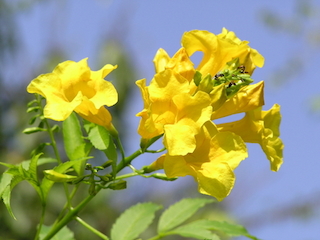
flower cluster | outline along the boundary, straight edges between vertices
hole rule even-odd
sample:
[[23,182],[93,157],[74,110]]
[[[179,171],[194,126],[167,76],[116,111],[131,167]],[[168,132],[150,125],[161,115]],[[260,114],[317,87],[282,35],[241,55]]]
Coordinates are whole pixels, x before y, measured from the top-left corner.
[[[180,177],[190,175],[198,182],[199,191],[204,194],[210,195],[220,200],[224,199],[233,188],[235,180],[234,170],[248,155],[245,142],[252,143],[259,143],[270,162],[271,170],[278,171],[282,163],[283,144],[280,138],[279,127],[281,118],[279,105],[275,104],[270,110],[266,111],[261,110],[264,104],[263,89],[264,85],[263,81],[253,84],[252,74],[256,67],[262,67],[265,59],[254,49],[250,48],[247,41],[241,41],[233,32],[223,29],[221,34],[216,35],[207,31],[194,30],[183,34],[181,47],[171,58],[164,49],[159,49],[154,58],[155,74],[148,87],[145,79],[139,80],[135,83],[140,88],[144,104],[143,110],[137,114],[141,119],[138,129],[144,143],[163,135],[163,143],[167,151],[148,167],[144,168],[145,172],[151,172],[163,168],[168,178]],[[105,106],[111,106],[117,103],[118,99],[117,91],[112,84],[104,79],[116,66],[108,64],[98,71],[92,71],[87,64],[87,58],[78,62],[68,61],[59,64],[51,73],[40,75],[31,82],[27,88],[28,93],[37,93],[46,98],[47,103],[44,109],[44,117],[59,121],[63,121],[74,111],[83,118],[93,123],[106,127],[114,136],[118,134],[113,126],[111,115]],[[244,117],[240,120],[216,125],[213,120],[232,115],[238,113],[244,113]],[[203,58],[196,68],[190,57],[197,51],[203,52]]]
[[[264,104],[263,90],[264,82],[252,84],[251,76],[256,67],[262,67],[264,63],[264,57],[254,49],[250,48],[247,41],[241,41],[233,32],[223,29],[221,34],[216,35],[207,31],[194,30],[183,34],[182,47],[171,58],[163,49],[159,49],[154,58],[155,69],[156,73],[147,87],[145,78],[136,82],[140,89],[144,103],[144,109],[136,115],[142,117],[138,129],[143,142],[163,134],[163,143],[168,151],[148,167],[148,171],[163,169],[169,178],[191,175],[197,182],[201,193],[213,196],[219,200],[224,199],[232,190],[235,180],[234,169],[248,156],[245,142],[260,144],[271,164],[271,170],[278,171],[282,163],[282,156],[283,144],[279,136],[279,127],[281,118],[279,105],[274,105],[269,111],[261,111]],[[238,113],[245,113],[244,118],[238,121],[221,124],[215,124],[212,120],[232,115]],[[203,58],[196,68],[190,58],[197,51],[203,52]]]

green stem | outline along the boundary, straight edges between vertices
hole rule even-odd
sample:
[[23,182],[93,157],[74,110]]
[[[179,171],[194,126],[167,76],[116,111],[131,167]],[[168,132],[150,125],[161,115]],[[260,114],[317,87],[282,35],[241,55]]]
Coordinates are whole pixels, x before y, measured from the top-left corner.
[[[120,171],[131,163],[131,161],[140,155],[144,153],[141,149],[139,149],[131,155],[127,157],[122,159],[122,161],[118,164],[117,169],[117,173],[120,172]],[[159,135],[159,136],[152,138],[145,147],[145,149],[146,149],[159,139],[163,135]]]
[[[79,205],[72,209],[62,218],[60,222],[56,223],[51,229],[49,233],[47,235],[43,240],[49,240],[60,230],[66,225],[73,219],[74,219],[80,210],[82,210],[90,201],[95,195],[88,195]],[[98,192],[102,189],[98,187],[97,192]]]
[[43,223],[44,223],[45,214],[46,210],[46,203],[43,203],[42,206],[42,211],[41,216],[37,230],[36,234],[34,239],[37,240],[39,239],[39,237]]
[[94,233],[101,238],[105,240],[109,240],[109,238],[105,235],[96,229],[91,226],[79,217],[74,218],[81,224],[88,229]]
[[117,174],[119,172],[129,164],[131,163],[131,161],[143,153],[140,148],[139,150],[138,150],[131,155],[123,159],[122,160],[118,165],[116,170]]
[[126,174],[119,176],[117,176],[115,180],[119,180],[129,178],[134,176],[141,175],[135,172],[132,173]]
[[[67,209],[69,209],[68,203],[65,203],[65,204],[62,210],[54,223],[55,225],[61,218],[62,220],[62,217]],[[79,188],[80,185],[78,183],[73,189],[70,195],[70,199],[74,199],[72,198],[76,195],[75,194]]]

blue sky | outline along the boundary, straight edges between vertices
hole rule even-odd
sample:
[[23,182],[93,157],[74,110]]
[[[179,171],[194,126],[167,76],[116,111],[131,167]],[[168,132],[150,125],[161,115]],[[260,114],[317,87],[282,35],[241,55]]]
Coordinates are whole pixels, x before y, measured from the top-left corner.
[[[283,118],[281,129],[281,137],[285,143],[284,164],[278,173],[269,171],[269,163],[259,146],[249,144],[249,158],[243,162],[236,171],[237,181],[234,190],[226,200],[232,214],[237,218],[251,224],[248,227],[250,231],[261,239],[270,240],[282,239],[299,240],[315,240],[320,238],[319,222],[320,218],[319,204],[315,207],[314,217],[306,220],[294,218],[292,213],[283,212],[286,208],[297,203],[307,202],[313,199],[320,201],[319,153],[320,131],[319,119],[308,112],[309,100],[313,95],[320,94],[320,88],[318,83],[320,55],[319,49],[306,44],[304,33],[299,35],[292,35],[270,29],[263,24],[261,18],[262,11],[269,9],[285,17],[293,16],[296,1],[285,0],[281,1],[223,1],[203,0],[195,1],[187,0],[137,1],[69,0],[71,1],[41,1],[17,16],[17,28],[22,46],[19,57],[15,59],[14,65],[32,77],[35,70],[46,57],[46,49],[50,46],[61,47],[67,51],[68,59],[76,61],[89,56],[89,65],[94,66],[99,55],[98,47],[104,39],[116,36],[124,42],[132,60],[138,69],[138,78],[133,81],[143,78],[152,79],[154,72],[152,60],[158,48],[164,48],[171,55],[180,48],[180,40],[183,32],[195,29],[207,30],[219,34],[223,26],[235,32],[240,39],[250,41],[250,46],[258,50],[265,58],[265,66],[261,69],[256,69],[253,78],[256,82],[265,79],[265,111],[275,103],[280,104]],[[269,77],[290,59],[300,55],[306,64],[295,78],[291,76],[282,86],[275,88]],[[133,116],[143,107],[137,90],[132,99],[132,105],[128,108],[130,141],[136,144],[127,148],[128,154],[138,149],[136,129],[139,119]],[[22,77],[13,77],[16,69],[9,67],[6,73],[9,85],[18,84],[27,85],[29,80]],[[156,183],[163,187],[171,184],[175,187],[185,181],[192,183],[188,179],[179,179],[179,183]],[[306,27],[320,31],[320,24],[316,25],[312,22],[306,22]],[[290,215],[278,222],[279,216],[285,216]],[[265,221],[262,225],[252,223],[256,222]]]

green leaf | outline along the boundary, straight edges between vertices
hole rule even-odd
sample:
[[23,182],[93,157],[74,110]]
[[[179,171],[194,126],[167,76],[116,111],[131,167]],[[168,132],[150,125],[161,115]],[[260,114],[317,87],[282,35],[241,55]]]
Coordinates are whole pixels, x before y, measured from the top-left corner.
[[[66,226],[62,228],[56,235],[51,238],[51,240],[75,240],[74,235],[74,233]],[[51,227],[49,226],[42,225],[40,235],[40,240],[44,239],[51,229]]]
[[37,171],[38,161],[39,157],[43,154],[41,152],[40,154],[33,156],[30,162],[29,168],[28,169],[31,176],[37,183],[38,181]]
[[[64,146],[66,153],[68,157],[71,161],[78,159],[82,157],[86,157],[88,155],[90,151],[85,151],[86,147],[83,137],[80,124],[78,119],[75,113],[74,112],[62,123],[63,132]],[[84,170],[85,164],[85,162],[78,162],[74,167],[75,171],[77,172],[78,176],[82,175]]]
[[205,223],[202,223],[207,221],[205,220],[198,220],[200,221],[195,221],[184,225],[170,231],[171,232],[166,233],[166,235],[170,233],[170,235],[176,234],[179,235],[186,237],[190,237],[198,239],[205,239],[216,240],[220,240],[220,238],[215,234],[209,231]]
[[2,198],[5,205],[9,213],[12,217],[13,218],[16,220],[16,217],[15,217],[11,208],[10,202],[11,194],[11,187],[8,185],[4,190],[2,194]]
[[137,238],[151,223],[154,217],[156,211],[160,209],[162,206],[152,203],[140,203],[133,206],[125,211],[116,221],[111,230],[111,240],[131,240]]
[[[95,148],[102,151],[107,149],[110,143],[110,135],[108,131],[103,127],[99,125],[96,125],[90,124],[89,130],[88,127],[86,128],[88,133],[88,137],[91,142]],[[86,126],[88,126],[87,123]]]
[[116,174],[117,156],[117,152],[116,147],[112,139],[112,137],[109,133],[104,127],[88,122],[86,123],[85,123],[84,127],[88,133],[88,137],[90,141],[95,148],[104,152],[108,159],[113,160],[112,164],[113,176],[114,178]]
[[10,181],[10,184],[9,181],[8,183],[9,179],[7,176],[5,182],[7,183],[5,188],[2,191],[1,198],[2,198],[5,205],[10,215],[16,220],[16,217],[15,217],[11,208],[10,202],[12,189],[20,182],[24,180],[21,176],[17,175],[13,176]]
[[232,236],[244,236],[250,238],[254,240],[258,240],[258,238],[249,234],[245,227],[244,227],[240,225],[230,223],[223,221],[225,222],[213,221],[208,221],[207,226],[208,229],[214,230],[222,232],[227,235]]
[[9,174],[5,172],[1,175],[0,188],[0,199],[2,195],[2,194],[7,186],[10,185],[11,181],[14,176],[11,174]]
[[12,168],[17,166],[15,165],[6,163],[0,162],[0,165],[2,165],[8,168]]
[[158,232],[161,233],[166,232],[171,229],[172,229],[185,221],[193,215],[198,209],[202,207],[206,204],[210,203],[215,201],[212,199],[208,199],[200,198],[188,199],[188,198],[180,201],[169,207],[161,216],[159,220],[158,228]]

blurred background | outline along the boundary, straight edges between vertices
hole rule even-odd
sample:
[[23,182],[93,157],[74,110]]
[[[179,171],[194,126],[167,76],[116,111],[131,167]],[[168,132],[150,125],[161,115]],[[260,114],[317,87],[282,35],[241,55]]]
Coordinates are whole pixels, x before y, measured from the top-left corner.
[[[55,1],[51,0],[0,0],[0,153],[1,161],[14,164],[29,158],[30,152],[41,141],[46,141],[43,134],[23,135],[22,130],[27,127],[30,116],[26,112],[26,104],[34,97],[26,92],[26,87],[32,79],[42,73],[51,72],[58,63],[67,60],[78,61],[89,56],[89,66],[96,71],[107,63],[118,64],[119,68],[106,78],[115,84],[120,96],[119,102],[112,110],[115,117],[114,123],[120,130],[127,155],[139,149],[139,135],[135,132],[140,120],[134,115],[142,109],[143,104],[135,81],[142,78],[152,79],[154,72],[152,60],[157,50],[162,47],[172,56],[180,47],[180,40],[184,32],[196,29],[207,30],[218,35],[223,27],[235,32],[240,39],[250,41],[250,46],[258,50],[266,59],[263,69],[256,69],[253,75],[255,82],[265,80],[265,111],[275,103],[280,104],[282,113],[281,138],[285,144],[283,165],[278,173],[270,171],[269,163],[259,145],[248,144],[249,158],[242,162],[236,171],[237,180],[233,191],[222,203],[210,204],[200,214],[212,219],[227,219],[244,225],[250,233],[264,240],[320,240],[320,123],[320,3],[312,0],[253,1],[171,0],[156,1],[68,0]],[[138,178],[130,179],[127,190],[113,192],[107,191],[100,193],[81,214],[84,219],[108,235],[110,226],[122,211],[139,202],[152,201],[167,206],[185,197],[206,197],[198,193],[196,185],[191,177],[185,177],[173,182]],[[35,232],[35,226],[41,215],[37,194],[28,184],[21,183],[13,190],[12,205],[17,221],[11,218],[1,202],[0,207],[0,239],[31,239]],[[50,207],[46,224],[50,225],[60,210],[65,200],[59,188],[53,188],[50,198]],[[99,239],[77,223],[72,223],[68,226],[75,232],[76,239]],[[150,163],[156,159],[156,155],[148,154],[137,159],[133,164],[137,168]],[[97,154],[96,163],[101,165],[105,160]],[[6,169],[1,166],[0,173]]]

